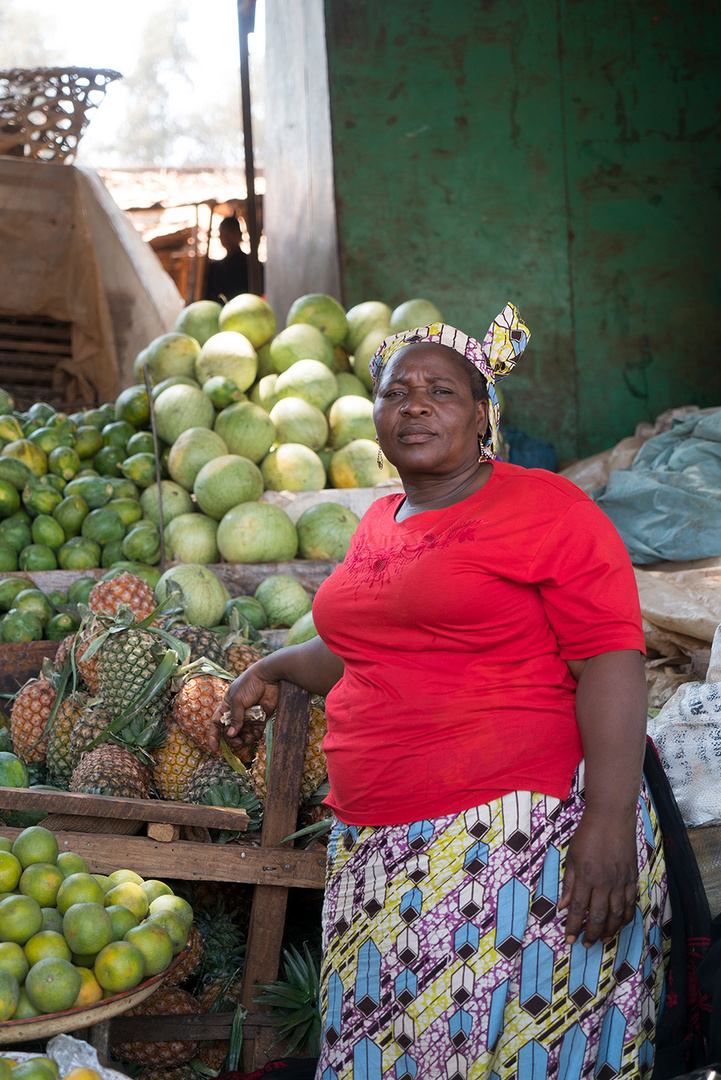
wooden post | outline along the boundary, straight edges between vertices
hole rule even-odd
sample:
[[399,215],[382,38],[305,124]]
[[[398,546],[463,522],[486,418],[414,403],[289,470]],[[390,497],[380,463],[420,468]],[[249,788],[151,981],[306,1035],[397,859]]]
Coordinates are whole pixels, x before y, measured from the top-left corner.
[[237,0],[240,58],[242,120],[244,143],[246,194],[246,222],[250,238],[249,287],[251,293],[262,295],[262,271],[258,256],[259,233],[256,200],[251,108],[248,45],[248,35],[253,32],[255,16],[255,0]]
[[[309,694],[291,683],[281,682],[279,690],[278,708],[273,725],[273,743],[261,838],[263,848],[277,846],[277,854],[282,859],[282,840],[295,831],[309,716]],[[254,1003],[258,985],[277,979],[286,910],[288,889],[293,883],[290,877],[283,885],[255,885],[252,904],[240,1001],[249,1012],[259,1007]],[[273,1033],[267,1029],[252,1031],[247,1026],[243,1046],[243,1068],[249,1072],[265,1061],[263,1051],[271,1044]]]

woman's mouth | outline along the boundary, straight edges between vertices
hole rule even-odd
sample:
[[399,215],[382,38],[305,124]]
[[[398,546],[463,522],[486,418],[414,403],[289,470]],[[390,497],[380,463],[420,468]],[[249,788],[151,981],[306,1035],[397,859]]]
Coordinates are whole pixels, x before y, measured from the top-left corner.
[[435,433],[425,428],[413,426],[415,427],[406,427],[401,430],[398,435],[399,441],[406,443],[417,443],[424,442],[435,437]]

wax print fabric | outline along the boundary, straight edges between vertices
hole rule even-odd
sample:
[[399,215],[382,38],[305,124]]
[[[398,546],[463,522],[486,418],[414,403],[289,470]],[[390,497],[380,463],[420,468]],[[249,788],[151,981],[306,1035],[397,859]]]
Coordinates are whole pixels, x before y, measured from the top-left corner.
[[668,948],[669,923],[661,839],[654,809],[644,786],[636,808],[640,890],[634,918],[609,944],[567,946],[563,934],[565,915],[557,910],[567,846],[584,810],[582,763],[566,800],[518,791],[460,814],[394,826],[359,828],[336,822],[331,838],[324,915],[324,958],[321,1003],[325,1036],[315,1080],[610,1080],[650,1076],[654,1058],[653,1035],[662,997],[663,957]]

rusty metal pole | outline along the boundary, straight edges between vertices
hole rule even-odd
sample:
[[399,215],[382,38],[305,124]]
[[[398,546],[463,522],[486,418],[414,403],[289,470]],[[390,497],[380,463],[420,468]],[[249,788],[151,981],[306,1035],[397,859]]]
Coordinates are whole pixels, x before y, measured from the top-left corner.
[[248,44],[248,35],[253,32],[255,17],[255,0],[237,0],[240,58],[242,123],[244,140],[245,172],[247,196],[246,201],[246,222],[250,239],[249,286],[251,292],[260,295],[262,291],[262,270],[258,257],[259,234],[255,190],[255,177],[252,132],[250,86]]

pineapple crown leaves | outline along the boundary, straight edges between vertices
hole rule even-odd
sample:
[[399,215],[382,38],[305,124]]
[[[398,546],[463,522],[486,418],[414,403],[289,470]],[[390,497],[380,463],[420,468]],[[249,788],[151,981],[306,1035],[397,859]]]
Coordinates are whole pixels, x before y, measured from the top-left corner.
[[282,840],[281,844],[299,839],[307,839],[306,847],[313,841],[330,832],[333,824],[333,819],[329,817],[317,822],[315,822],[289,835]]
[[187,662],[190,652],[189,646],[175,638],[166,631],[153,624],[169,603],[170,597],[166,597],[150,614],[141,620],[136,620],[130,608],[126,605],[121,605],[115,615],[106,615],[94,613],[85,605],[79,605],[83,618],[80,628],[97,623],[101,626],[92,636],[90,644],[84,655],[85,660],[91,659],[105,643],[109,636],[124,632],[132,628],[149,631],[176,653],[179,665]]
[[267,652],[271,651],[269,644],[263,636],[236,607],[232,607],[228,620],[229,633],[221,642],[222,648],[226,650],[231,644],[248,645],[254,645]]
[[238,1004],[235,1010],[235,1014],[232,1022],[229,1043],[229,1048],[223,1063],[221,1067],[219,1075],[225,1075],[229,1072],[233,1072],[237,1071],[240,1060],[243,1040],[243,1023],[247,1015],[247,1011],[242,1005]]
[[[229,683],[233,681],[235,677],[225,669],[216,664],[204,655],[197,660],[190,662],[186,661],[180,664],[175,674],[175,678],[174,682],[182,680],[181,685],[196,675],[208,674],[213,675],[225,680]],[[189,654],[189,646],[184,642],[178,641],[178,645],[183,645],[184,649],[187,649]]]
[[302,955],[294,945],[283,951],[283,978],[257,988],[264,992],[254,998],[254,1003],[270,1006],[277,1017],[277,1034],[271,1046],[287,1039],[288,1043],[286,1053],[291,1054],[296,1050],[308,1048],[313,1056],[318,1056],[320,1049],[321,1023],[319,1004],[319,969],[305,940]]

